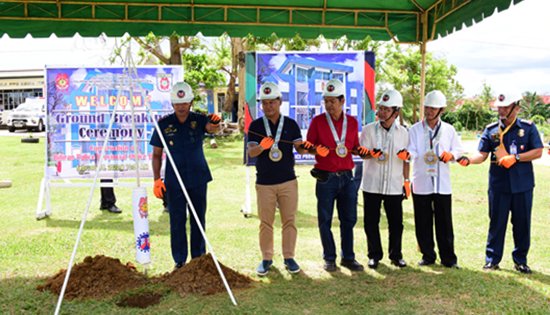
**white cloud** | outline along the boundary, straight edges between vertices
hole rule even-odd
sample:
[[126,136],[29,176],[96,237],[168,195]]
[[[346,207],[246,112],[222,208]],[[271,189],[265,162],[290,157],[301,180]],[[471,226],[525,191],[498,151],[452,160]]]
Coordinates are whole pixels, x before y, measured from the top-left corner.
[[550,10],[550,0],[528,0],[520,3],[503,12],[497,13],[478,24],[437,40],[428,44],[428,50],[438,56],[444,57],[458,68],[458,80],[464,86],[466,95],[470,96],[480,93],[484,82],[490,85],[495,93],[504,90],[515,90],[519,92],[530,91],[535,91],[541,94],[550,93],[550,43],[547,39],[550,28],[550,20],[547,15]]

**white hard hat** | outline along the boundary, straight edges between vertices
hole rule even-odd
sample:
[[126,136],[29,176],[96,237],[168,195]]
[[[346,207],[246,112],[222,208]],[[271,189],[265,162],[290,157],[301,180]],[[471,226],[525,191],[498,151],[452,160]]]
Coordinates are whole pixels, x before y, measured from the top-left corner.
[[178,82],[172,87],[171,94],[171,102],[174,104],[185,103],[189,103],[194,100],[194,95],[191,87],[188,83],[181,81],[183,82]]
[[388,90],[382,94],[378,103],[379,106],[392,107],[396,107],[400,108],[403,107],[403,99],[401,93],[396,90]]
[[265,82],[260,88],[260,94],[259,99],[262,100],[270,100],[278,98],[282,98],[282,94],[279,89],[278,85],[272,82]]
[[523,99],[523,96],[519,93],[507,93],[503,94],[499,94],[496,99],[494,104],[498,107],[505,107],[510,105],[515,102],[519,101]]
[[423,105],[428,107],[437,108],[441,108],[446,107],[446,98],[444,94],[440,91],[438,90],[434,90],[426,94]]
[[330,79],[326,84],[323,90],[323,97],[328,97],[326,96],[333,97],[337,97],[345,95],[345,89],[343,84],[340,80],[336,79]]

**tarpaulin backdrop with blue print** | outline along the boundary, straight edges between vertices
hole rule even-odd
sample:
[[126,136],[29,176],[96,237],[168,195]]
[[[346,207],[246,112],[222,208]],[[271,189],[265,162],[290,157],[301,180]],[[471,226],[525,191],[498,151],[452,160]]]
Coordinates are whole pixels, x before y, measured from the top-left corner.
[[[148,143],[154,129],[153,121],[173,111],[170,100],[170,90],[173,84],[183,79],[183,71],[181,67],[162,66],[164,67],[137,67],[137,78],[127,74],[128,69],[112,67],[102,68],[46,68],[47,124],[47,176],[52,179],[59,178],[90,178],[95,176],[104,139],[108,138],[103,165],[99,177],[114,178],[136,176],[136,165],[133,138],[135,132],[137,141],[140,176],[152,177],[151,164],[152,148]],[[116,105],[115,123],[109,133],[107,129]],[[136,127],[133,131],[131,109],[134,105]],[[146,101],[150,106],[154,114],[151,118],[145,107]]]
[[[322,92],[326,82],[332,79],[337,79],[343,82],[346,89],[344,111],[348,114],[356,117],[359,123],[359,133],[364,124],[374,120],[374,98],[375,76],[374,68],[375,57],[373,52],[365,51],[352,51],[350,52],[263,52],[249,53],[247,57],[247,73],[246,87],[248,91],[246,99],[253,118],[263,117],[261,103],[258,99],[260,85],[266,82],[273,82],[278,85],[282,93],[281,113],[296,120],[302,132],[302,138],[306,138],[307,130],[313,117],[325,112]],[[296,163],[310,163],[314,162],[314,156],[309,154],[301,155],[294,151]],[[245,159],[246,165],[254,165],[254,159]],[[255,66],[248,67],[249,63]],[[361,161],[358,157],[354,159]]]

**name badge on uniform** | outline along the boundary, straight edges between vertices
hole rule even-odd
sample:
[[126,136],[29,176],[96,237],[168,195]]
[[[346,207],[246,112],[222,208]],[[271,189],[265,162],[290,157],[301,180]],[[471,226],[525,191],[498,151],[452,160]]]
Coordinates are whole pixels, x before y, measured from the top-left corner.
[[427,175],[434,177],[437,177],[437,171],[436,166],[438,161],[438,157],[436,153],[432,150],[428,151],[424,154],[424,163],[425,161],[427,167],[426,170]]
[[509,148],[510,150],[510,154],[515,155],[519,152],[517,152],[517,147],[514,141],[510,146]]

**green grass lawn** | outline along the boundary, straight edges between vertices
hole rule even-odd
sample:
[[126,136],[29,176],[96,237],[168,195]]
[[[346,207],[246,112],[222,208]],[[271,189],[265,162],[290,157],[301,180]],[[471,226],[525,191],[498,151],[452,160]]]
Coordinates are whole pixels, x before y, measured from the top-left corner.
[[[298,166],[299,199],[297,260],[304,272],[292,277],[284,270],[281,254],[280,223],[276,227],[274,271],[264,279],[255,277],[255,268],[261,259],[257,237],[259,223],[256,216],[246,219],[240,212],[245,190],[245,168],[241,165],[242,142],[221,142],[218,149],[205,149],[215,181],[210,183],[208,192],[207,233],[215,252],[222,263],[259,281],[253,288],[234,292],[239,306],[233,306],[226,294],[181,297],[173,292],[162,299],[161,303],[143,310],[122,308],[115,305],[116,297],[105,300],[63,301],[62,313],[67,314],[349,314],[381,313],[414,314],[444,314],[517,313],[550,314],[550,167],[537,165],[535,197],[532,224],[532,245],[528,258],[534,274],[526,276],[514,272],[511,257],[513,242],[509,224],[501,272],[482,272],[488,223],[487,196],[487,164],[465,168],[453,164],[453,206],[456,250],[462,270],[451,270],[439,266],[419,268],[415,265],[421,256],[417,250],[411,201],[405,201],[403,254],[410,267],[400,270],[390,265],[386,256],[377,270],[354,274],[344,269],[330,275],[322,269],[322,250],[316,222],[316,203],[313,178],[309,174],[310,166]],[[38,144],[23,144],[18,137],[1,137],[0,141],[1,153],[0,179],[12,179],[13,187],[0,189],[0,232],[0,314],[53,314],[58,296],[34,289],[46,278],[67,267],[89,193],[89,188],[52,188],[52,217],[39,221],[35,220],[35,210],[44,164],[44,139]],[[76,259],[79,263],[84,257],[101,254],[134,262],[131,188],[116,188],[118,204],[124,211],[120,216],[99,211],[99,191],[95,194]],[[152,180],[144,182],[149,192],[150,226],[153,263],[149,274],[158,275],[172,270],[173,264],[170,252],[168,215],[162,212],[162,203],[152,195]],[[362,202],[360,202],[358,223],[355,229],[355,249],[358,261],[367,264],[366,241],[362,226]],[[382,219],[383,248],[387,249],[386,220]],[[338,222],[336,218],[332,228],[338,241]],[[256,197],[252,187],[252,201]]]

